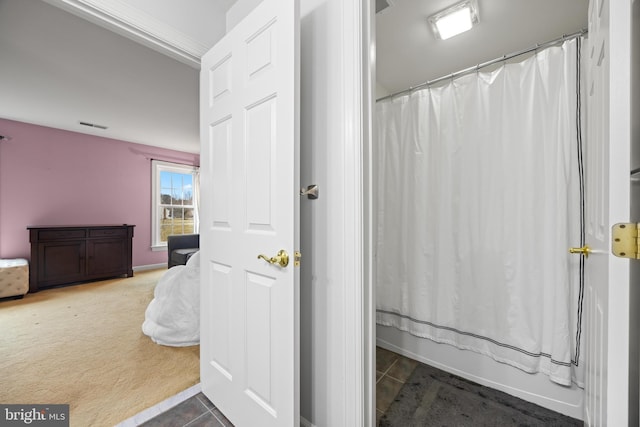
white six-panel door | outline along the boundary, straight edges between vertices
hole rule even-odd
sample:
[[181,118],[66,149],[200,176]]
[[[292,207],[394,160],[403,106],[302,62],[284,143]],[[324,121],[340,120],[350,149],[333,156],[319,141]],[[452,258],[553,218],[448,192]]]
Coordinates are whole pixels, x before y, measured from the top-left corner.
[[[201,346],[201,380],[203,392],[236,426],[299,426],[299,271],[294,265],[294,253],[299,247],[299,10],[297,0],[265,0],[202,58],[201,77]],[[290,256],[288,265],[271,264],[258,256],[274,257],[282,249]]]
[[589,35],[583,54],[587,58],[586,102],[587,113],[585,146],[586,198],[586,243],[592,247],[593,253],[585,260],[585,292],[584,311],[587,320],[586,345],[585,424],[591,426],[626,426],[628,410],[628,382],[629,368],[628,351],[629,315],[628,298],[629,282],[628,261],[612,257],[610,250],[610,232],[612,223],[629,221],[630,139],[630,22],[631,0],[591,0],[589,7]]

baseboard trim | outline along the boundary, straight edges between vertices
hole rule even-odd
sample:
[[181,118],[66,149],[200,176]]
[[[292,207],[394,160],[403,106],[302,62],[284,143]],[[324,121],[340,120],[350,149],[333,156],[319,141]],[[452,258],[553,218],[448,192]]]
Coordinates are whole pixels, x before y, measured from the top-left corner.
[[137,266],[133,267],[133,271],[136,272],[165,268],[167,267],[167,263],[159,263],[161,264],[156,264]]

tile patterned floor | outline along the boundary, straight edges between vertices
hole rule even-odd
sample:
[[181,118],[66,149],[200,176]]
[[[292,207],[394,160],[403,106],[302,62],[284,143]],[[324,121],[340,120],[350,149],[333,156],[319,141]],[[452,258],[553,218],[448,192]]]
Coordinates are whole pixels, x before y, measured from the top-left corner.
[[[158,427],[162,426],[189,427],[209,426],[214,427],[233,427],[232,423],[200,392],[140,425],[147,427]],[[407,379],[416,367],[418,362],[384,349],[377,347],[376,352],[376,404],[377,422],[388,408]]]
[[390,406],[396,396],[419,362],[382,348],[376,346],[376,424],[378,424],[380,418]]
[[[197,427],[201,426],[220,427],[233,427],[232,423],[210,402],[198,388],[186,400],[181,399],[177,405],[141,424],[135,423],[135,425],[141,425],[147,427],[169,426],[174,427]],[[407,380],[419,364],[419,362],[382,348],[376,347],[376,425],[378,425],[380,418],[387,410]],[[129,427],[127,424],[118,427]]]
[[[206,426],[217,427],[233,427],[232,423],[200,392],[140,425],[146,427],[175,426],[192,427]],[[383,415],[415,368],[418,362],[387,350],[377,347],[376,352],[376,405],[377,421]]]
[[233,425],[206,397],[201,391],[199,393],[182,402],[165,412],[140,425],[147,427],[167,427],[165,426],[178,427],[233,427]]

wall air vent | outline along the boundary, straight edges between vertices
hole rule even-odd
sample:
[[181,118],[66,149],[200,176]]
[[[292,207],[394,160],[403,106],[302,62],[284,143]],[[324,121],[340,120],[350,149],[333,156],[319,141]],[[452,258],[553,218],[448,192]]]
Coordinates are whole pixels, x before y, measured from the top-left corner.
[[376,9],[376,14],[380,13],[381,12],[391,6],[393,6],[393,0],[377,0],[375,1]]
[[108,127],[106,126],[92,123],[84,122],[80,121],[79,124],[85,126],[96,128],[104,130],[108,129]]

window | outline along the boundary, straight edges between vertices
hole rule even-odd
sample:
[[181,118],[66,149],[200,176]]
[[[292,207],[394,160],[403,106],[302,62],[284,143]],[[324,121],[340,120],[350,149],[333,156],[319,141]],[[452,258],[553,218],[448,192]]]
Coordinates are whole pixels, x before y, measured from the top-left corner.
[[198,183],[199,171],[197,167],[152,160],[152,248],[159,250],[167,247],[167,236],[174,234],[187,234],[198,233]]

